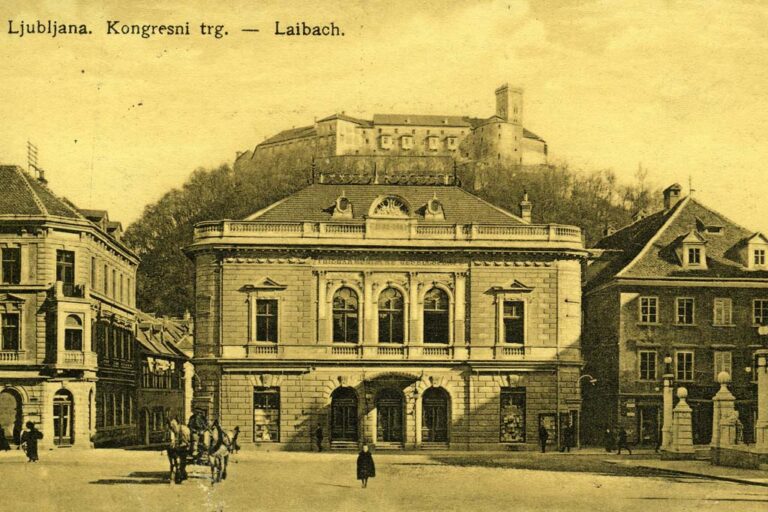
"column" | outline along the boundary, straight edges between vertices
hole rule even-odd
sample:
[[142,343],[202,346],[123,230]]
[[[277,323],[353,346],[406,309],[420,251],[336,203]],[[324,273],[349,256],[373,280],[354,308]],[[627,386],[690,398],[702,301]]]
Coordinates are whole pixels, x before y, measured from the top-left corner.
[[673,409],[673,376],[670,372],[663,375],[663,414],[662,431],[661,450],[667,450],[671,443],[672,433]]
[[415,272],[408,272],[409,296],[409,335],[406,341],[406,344],[417,344],[422,341],[422,337],[419,331],[419,320],[420,316],[419,305],[419,284],[417,280]]
[[465,328],[466,306],[466,272],[455,272],[454,321],[454,346],[461,346],[465,345]]
[[327,322],[326,319],[327,313],[325,305],[326,305],[326,275],[325,271],[316,271],[317,279],[317,309],[318,313],[317,317],[318,321],[317,330],[317,343],[323,343],[329,341],[328,339],[326,326]]
[[364,343],[375,343],[372,324],[373,316],[373,304],[374,300],[373,293],[373,276],[372,272],[364,272],[363,275],[364,286],[363,309],[363,331],[361,335],[361,341]]
[[713,423],[712,430],[711,447],[717,448],[722,445],[730,445],[735,444],[736,438],[736,429],[735,398],[732,393],[728,390],[727,385],[731,380],[730,375],[724,371],[718,374],[717,380],[720,385],[720,389],[713,398]]

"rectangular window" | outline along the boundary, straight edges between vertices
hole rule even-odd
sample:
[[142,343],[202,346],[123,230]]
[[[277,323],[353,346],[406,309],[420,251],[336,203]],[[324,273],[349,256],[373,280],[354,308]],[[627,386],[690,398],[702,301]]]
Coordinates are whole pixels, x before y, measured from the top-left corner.
[[65,344],[64,349],[70,351],[82,351],[82,328],[71,328],[65,329]]
[[124,276],[121,272],[120,276],[119,285],[119,300],[124,303],[125,302],[124,287]]
[[112,269],[112,291],[111,296],[113,299],[117,299],[117,273],[115,269]]
[[278,310],[278,301],[274,299],[257,299],[256,304],[256,341],[271,342],[277,342]]
[[523,301],[515,301],[505,300],[503,304],[503,315],[504,341],[507,343],[516,343],[521,344],[525,342],[525,310],[524,312],[525,304]]
[[75,268],[75,256],[73,251],[57,250],[56,271],[56,275],[57,281],[61,281],[64,286],[63,290],[65,295],[70,296],[74,294]]
[[279,442],[280,438],[280,390],[276,387],[255,387],[253,396],[254,418],[254,425],[253,440],[259,442]]
[[688,265],[701,265],[701,248],[688,248]]
[[676,323],[680,325],[694,325],[694,298],[676,298]]
[[103,277],[102,290],[104,294],[107,294],[109,289],[108,284],[108,266],[105,264],[103,267]]
[[507,443],[525,443],[526,439],[526,427],[525,423],[526,401],[526,392],[525,388],[516,388],[501,388],[500,403],[500,442]]
[[753,324],[758,325],[764,325],[768,324],[768,299],[755,299],[753,302]]
[[691,351],[678,351],[676,354],[676,380],[681,381],[692,381],[694,374],[694,353]]
[[714,380],[717,381],[717,377],[720,373],[724,371],[732,376],[732,353],[729,351],[714,351]]
[[714,301],[713,324],[719,326],[727,326],[732,325],[732,300],[729,298],[715,298]]
[[0,333],[1,346],[2,350],[13,351],[18,351],[20,348],[20,333],[19,314],[2,314],[2,330]]
[[755,266],[764,266],[766,262],[766,249],[755,249],[753,253],[753,261]]
[[2,258],[2,267],[0,276],[3,284],[19,284],[21,275],[21,252],[20,248],[3,248],[1,252]]
[[659,323],[658,310],[658,298],[654,297],[640,297],[640,323]]
[[90,280],[90,287],[95,288],[97,281],[97,280],[96,257],[91,257],[91,264],[90,269],[91,273]]
[[639,351],[639,376],[640,380],[653,381],[657,379],[657,351]]

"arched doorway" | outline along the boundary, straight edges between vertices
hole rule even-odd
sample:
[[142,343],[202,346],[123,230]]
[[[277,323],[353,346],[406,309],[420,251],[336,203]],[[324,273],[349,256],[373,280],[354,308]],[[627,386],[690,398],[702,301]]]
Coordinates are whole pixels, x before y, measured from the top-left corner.
[[349,387],[339,387],[333,393],[331,399],[331,442],[338,441],[358,441],[358,423],[357,419],[358,407],[358,400],[357,395],[353,388]]
[[0,424],[3,428],[6,436],[11,436],[14,444],[19,444],[22,430],[23,415],[22,408],[22,402],[21,398],[17,392],[11,389],[6,389],[0,393]]
[[74,405],[72,396],[70,392],[64,389],[61,389],[55,393],[53,400],[53,408],[54,444],[58,446],[67,446],[74,443]]
[[392,389],[384,389],[378,393],[376,398],[377,418],[377,442],[398,442],[402,443],[404,440],[404,404],[402,392]]
[[450,400],[448,393],[442,388],[433,387],[426,390],[423,395],[422,402],[422,426],[421,430],[422,442],[444,443],[448,442],[448,428],[450,420],[450,410],[449,406]]

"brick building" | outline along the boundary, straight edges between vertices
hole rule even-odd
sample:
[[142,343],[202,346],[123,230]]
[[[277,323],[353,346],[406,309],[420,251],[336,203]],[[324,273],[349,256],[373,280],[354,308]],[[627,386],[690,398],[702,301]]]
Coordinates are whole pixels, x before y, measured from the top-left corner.
[[240,221],[211,221],[198,224],[188,254],[195,264],[195,370],[200,383],[194,402],[229,428],[240,425],[242,443],[291,449],[309,449],[316,426],[321,426],[331,447],[348,447],[367,440],[381,447],[406,448],[438,446],[466,449],[530,448],[536,444],[539,424],[545,424],[556,443],[558,424],[579,420],[580,398],[581,263],[586,254],[579,227],[530,224],[530,202],[521,202],[521,217],[508,213],[452,185],[333,184],[324,179]]
[[253,150],[240,153],[235,162],[235,169],[248,166],[261,155],[296,159],[296,165],[307,167],[310,160],[343,155],[376,156],[422,156],[451,157],[458,161],[475,161],[516,165],[538,165],[547,163],[547,144],[542,138],[523,127],[523,90],[504,84],[495,91],[496,110],[493,116],[480,118],[458,115],[376,114],[370,119],[360,119],[340,113],[317,120],[311,125],[284,130],[256,145]]
[[607,427],[624,426],[632,442],[654,446],[658,443],[662,417],[662,374],[671,373],[676,386],[684,386],[689,390],[688,401],[693,409],[694,444],[705,444],[710,442],[712,423],[712,397],[718,389],[716,375],[724,369],[733,376],[732,386],[747,442],[751,439],[756,411],[754,374],[752,370],[754,350],[765,346],[765,337],[758,334],[758,326],[768,324],[768,239],[736,224],[691,197],[681,198],[679,184],[664,190],[664,209],[649,215],[640,214],[634,223],[605,237],[596,246],[599,256],[587,270],[583,348],[587,365],[585,371],[598,379],[596,385],[584,388],[583,439],[600,443],[601,432]]
[[[68,201],[57,197],[51,192],[42,176],[35,178],[17,166],[0,166],[0,183],[4,184],[0,198],[0,307],[0,424],[16,441],[24,423],[32,420],[44,434],[43,446],[89,446],[94,435],[121,438],[125,432],[121,430],[104,431],[99,425],[100,412],[96,397],[107,386],[126,397],[135,385],[135,374],[131,373],[131,348],[135,318],[134,289],[138,258],[120,240],[120,224],[109,221],[105,212],[79,210]],[[101,365],[102,355],[96,355],[109,346],[112,365]]]

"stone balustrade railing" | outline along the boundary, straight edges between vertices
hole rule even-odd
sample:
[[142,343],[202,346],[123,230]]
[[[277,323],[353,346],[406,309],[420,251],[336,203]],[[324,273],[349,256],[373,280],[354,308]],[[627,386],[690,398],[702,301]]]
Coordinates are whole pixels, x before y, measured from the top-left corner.
[[25,351],[7,350],[2,350],[0,353],[0,364],[5,363],[13,363],[25,360]]
[[[396,233],[392,238],[399,238],[425,240],[504,240],[582,243],[582,233],[579,227],[560,225],[502,225],[480,224],[447,224],[415,223],[404,225],[405,229]],[[275,237],[280,238],[352,238],[365,239],[369,237],[371,228],[363,223],[323,222],[280,222],[234,221],[209,221],[198,223],[194,230],[194,241],[222,238]],[[374,238],[383,238],[378,230]]]

